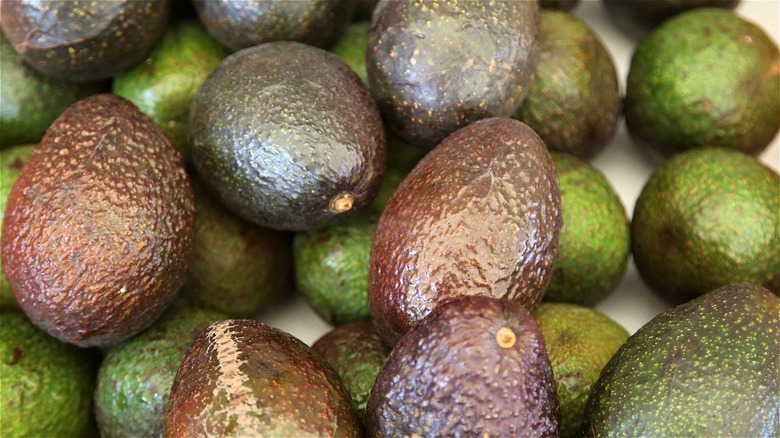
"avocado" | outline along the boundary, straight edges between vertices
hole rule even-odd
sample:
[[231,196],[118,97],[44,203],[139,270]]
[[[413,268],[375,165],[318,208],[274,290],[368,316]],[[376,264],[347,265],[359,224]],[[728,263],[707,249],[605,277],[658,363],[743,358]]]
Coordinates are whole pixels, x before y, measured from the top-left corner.
[[37,326],[56,338],[80,346],[110,346],[133,336],[154,322],[174,299],[184,280],[192,247],[194,212],[193,194],[180,156],[160,128],[128,101],[111,94],[97,94],[72,104],[51,126],[23,169],[12,189],[6,207],[2,238],[3,271],[22,309]]
[[[2,226],[6,208],[6,202],[10,194],[11,189],[19,175],[23,166],[30,158],[35,145],[23,145],[13,147],[8,149],[0,150],[0,236],[2,233]],[[13,310],[20,310],[19,305],[16,299],[5,276],[1,271],[2,265],[2,258],[0,258],[0,311]]]
[[160,42],[148,56],[145,61],[128,70],[117,75],[113,83],[113,93],[132,101],[143,113],[149,116],[161,127],[184,157],[187,164],[191,161],[187,137],[187,126],[191,104],[199,88],[208,75],[228,53],[197,21],[189,20],[176,23],[167,30]]
[[705,8],[687,12],[665,22],[639,43],[632,57],[627,80],[624,113],[629,134],[640,145],[665,157],[693,148],[706,147],[725,147],[756,155],[765,150],[780,128],[780,52],[776,43],[759,27],[728,10]]
[[579,0],[539,0],[539,6],[543,9],[551,10],[555,10],[570,11],[579,4]]
[[192,106],[189,126],[194,165],[204,182],[231,211],[256,224],[274,229],[303,230],[324,226],[367,207],[379,189],[385,166],[385,135],[379,112],[368,91],[354,72],[334,55],[322,49],[295,42],[284,41],[262,44],[237,52],[223,60],[203,84]]
[[550,150],[565,152],[583,159],[590,159],[604,149],[614,136],[622,109],[619,85],[616,68],[610,54],[596,33],[581,20],[568,12],[542,10],[541,15],[540,47],[541,53],[534,79],[529,92],[522,104],[512,116],[526,123],[538,133]]
[[493,436],[498,437],[521,436],[559,436],[560,413],[553,374],[542,333],[537,322],[523,306],[511,301],[481,296],[467,296],[457,298],[442,304],[402,337],[390,353],[377,378],[367,405],[367,429],[370,436]]
[[599,169],[573,156],[558,152],[551,152],[559,179],[564,224],[560,233],[558,251],[550,283],[543,297],[544,301],[559,301],[591,306],[602,300],[619,285],[625,275],[631,250],[631,228],[622,201],[609,180]]
[[81,82],[86,82],[106,79],[141,61],[157,42],[165,30],[170,9],[170,0],[106,0],[86,2],[77,2],[70,0],[54,0],[43,2],[36,0],[0,1],[0,14],[3,30],[15,49],[29,65],[50,78]]
[[160,436],[163,428],[169,393],[177,371],[188,348],[200,331],[216,321],[228,319],[227,315],[217,311],[185,306],[166,311],[153,325],[137,336],[109,350],[100,366],[94,397],[94,410],[101,437],[145,437]]
[[349,25],[339,39],[329,50],[343,61],[347,65],[357,73],[363,83],[368,86],[365,55],[368,42],[368,36],[370,25],[370,21],[359,21]]
[[315,312],[328,323],[336,326],[351,322],[371,319],[371,315],[367,299],[368,263],[373,238],[377,225],[377,217],[369,215],[362,215],[329,226],[305,232],[296,233],[293,245],[296,287],[298,291]]
[[615,321],[597,310],[570,303],[542,303],[532,315],[536,318],[546,343],[547,350],[556,384],[561,413],[560,437],[565,438],[579,437],[585,405],[593,385],[597,380],[601,371],[616,352],[628,339],[629,333]]
[[35,327],[21,312],[0,312],[0,374],[2,381],[0,388],[0,437],[21,437],[88,436],[93,424],[92,407],[92,395],[95,385],[99,356],[95,351],[80,348],[60,342]]
[[385,1],[378,4],[373,15],[366,56],[366,65],[371,91],[384,116],[388,127],[406,141],[430,150],[452,132],[478,119],[511,115],[521,103],[530,88],[539,55],[539,7],[537,1],[474,2],[453,0],[443,0],[434,2]]
[[327,48],[336,41],[351,20],[355,10],[356,0],[329,0],[325,1],[309,0],[284,1],[268,0],[223,0],[218,2],[207,0],[193,0],[199,19],[213,36],[224,45],[235,51],[267,42],[286,40],[299,42],[323,48]]
[[762,287],[746,283],[725,286],[658,315],[632,335],[607,364],[593,388],[586,406],[582,432],[584,437],[607,436],[690,436],[775,437],[779,435],[780,391],[780,328],[780,298]]
[[455,132],[424,157],[404,180],[389,200],[379,220],[369,259],[368,295],[372,316],[385,342],[391,345],[442,301],[461,295],[484,295],[516,301],[531,310],[540,302],[551,277],[562,219],[558,178],[552,159],[543,142],[531,128],[521,122],[508,118],[491,118],[477,121]]
[[780,185],[780,175],[754,157],[729,149],[703,148],[687,151],[671,158],[656,169],[644,186],[636,202],[632,223],[632,251],[637,268],[643,279],[652,289],[672,303],[687,301],[711,290],[733,283],[745,281],[766,287],[780,295]]
[[322,336],[312,345],[312,349],[319,354],[331,365],[342,380],[346,389],[350,395],[355,409],[361,421],[365,421],[365,413],[367,401],[378,374],[387,357],[388,353],[372,321],[357,321],[336,327]]
[[164,437],[223,436],[328,436],[360,437],[362,428],[341,379],[324,359],[292,335],[254,320],[224,320],[211,325],[200,333],[190,346],[178,371],[171,390],[166,415]]
[[741,0],[602,0],[612,20],[630,34],[638,37],[642,37],[667,20],[675,16],[694,9],[703,8],[712,8],[735,9]]
[[216,309],[234,318],[254,317],[265,311],[284,294],[293,267],[292,250],[292,237],[287,233],[258,226],[242,219],[225,208],[203,186],[197,178],[191,179],[195,195],[195,231],[192,255],[190,259],[188,274],[181,295],[183,299],[198,306]]

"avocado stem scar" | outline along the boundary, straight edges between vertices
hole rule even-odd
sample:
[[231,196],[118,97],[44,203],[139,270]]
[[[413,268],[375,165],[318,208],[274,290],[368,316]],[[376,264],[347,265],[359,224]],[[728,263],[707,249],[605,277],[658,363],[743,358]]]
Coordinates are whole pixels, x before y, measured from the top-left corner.
[[342,213],[347,211],[351,209],[353,205],[354,201],[354,195],[349,192],[342,192],[331,199],[329,207],[330,210],[335,213]]
[[500,347],[505,349],[510,348],[515,344],[516,340],[516,336],[514,332],[510,328],[506,327],[501,327],[496,334],[496,341]]

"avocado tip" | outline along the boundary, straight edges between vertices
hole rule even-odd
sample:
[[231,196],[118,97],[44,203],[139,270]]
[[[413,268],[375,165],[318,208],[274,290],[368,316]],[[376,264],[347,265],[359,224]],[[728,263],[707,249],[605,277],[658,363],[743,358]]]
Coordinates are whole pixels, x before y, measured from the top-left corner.
[[337,195],[331,199],[329,206],[330,210],[335,213],[343,213],[348,211],[353,208],[354,199],[354,195],[349,192],[342,192]]

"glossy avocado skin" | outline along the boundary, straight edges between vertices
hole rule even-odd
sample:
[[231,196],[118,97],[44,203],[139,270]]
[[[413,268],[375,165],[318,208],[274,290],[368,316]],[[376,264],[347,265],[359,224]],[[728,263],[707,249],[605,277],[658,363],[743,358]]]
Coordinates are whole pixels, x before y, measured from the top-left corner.
[[607,10],[615,21],[631,34],[637,36],[642,36],[672,17],[696,8],[712,8],[735,9],[741,0],[602,0]]
[[81,346],[109,346],[133,336],[151,324],[175,298],[184,280],[192,247],[194,212],[193,194],[180,156],[160,128],[128,101],[111,94],[98,94],[75,103],[57,119],[26,164],[12,189],[4,219],[2,241],[3,270],[21,307],[34,323],[58,339]]
[[582,427],[583,436],[778,436],[780,408],[780,343],[780,327],[780,297],[761,287],[746,282],[726,286],[658,315],[632,335],[607,364],[593,388],[585,409],[585,417]]
[[[379,189],[385,165],[385,134],[378,110],[358,76],[334,55],[321,49],[294,42],[273,42],[242,50],[224,59],[202,86],[193,104],[190,116],[190,137],[194,164],[204,182],[228,208],[251,222],[275,229],[302,230],[326,225],[368,206]],[[346,196],[353,199],[347,210],[339,208],[338,201]]]
[[532,309],[539,303],[549,282],[557,249],[562,220],[558,177],[550,155],[541,139],[524,123],[508,118],[491,118],[475,122],[453,134],[423,158],[404,180],[389,200],[380,218],[370,256],[368,292],[372,316],[386,342],[392,344],[440,303],[458,295],[483,295],[512,300]]
[[106,79],[140,61],[152,48],[166,28],[170,7],[170,0],[106,0],[87,2],[77,2],[66,0],[43,2],[36,0],[2,1],[2,28],[18,53],[33,67],[52,78],[82,82]]
[[455,130],[481,118],[511,115],[528,92],[538,59],[539,7],[537,1],[477,2],[450,0],[433,2],[415,1],[383,1],[378,4],[373,15],[366,57],[366,64],[371,91],[382,111],[389,128],[408,142],[430,149]]
[[367,405],[367,427],[369,435],[378,437],[401,436],[494,436],[498,437],[523,436],[558,437],[560,413],[553,376],[544,338],[536,320],[518,303],[481,296],[457,297],[439,306],[404,336],[391,352],[378,375]]

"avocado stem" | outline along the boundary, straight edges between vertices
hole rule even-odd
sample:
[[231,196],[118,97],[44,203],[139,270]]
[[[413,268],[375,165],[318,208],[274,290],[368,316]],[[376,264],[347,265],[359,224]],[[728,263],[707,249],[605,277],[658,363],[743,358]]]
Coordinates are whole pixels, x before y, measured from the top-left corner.
[[332,212],[337,213],[342,213],[347,211],[351,209],[353,205],[354,201],[354,195],[349,192],[342,192],[331,199],[329,207]]
[[510,328],[506,327],[501,327],[496,334],[496,341],[500,347],[505,349],[510,348],[516,343],[516,336],[514,332]]

